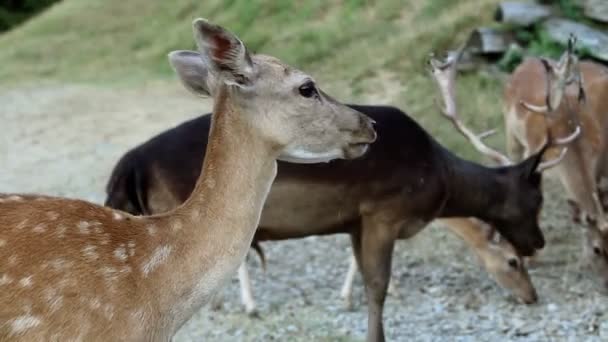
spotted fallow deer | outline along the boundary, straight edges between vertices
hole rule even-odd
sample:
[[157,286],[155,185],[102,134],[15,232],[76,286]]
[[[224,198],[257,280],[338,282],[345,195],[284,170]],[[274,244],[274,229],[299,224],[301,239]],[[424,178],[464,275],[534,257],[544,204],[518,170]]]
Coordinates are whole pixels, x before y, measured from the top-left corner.
[[39,200],[13,195],[4,197],[0,205],[0,341],[169,341],[182,324],[232,276],[244,259],[258,224],[263,204],[276,174],[276,159],[307,163],[360,157],[376,137],[371,120],[362,114],[341,104],[319,90],[310,76],[269,56],[249,54],[241,40],[230,32],[203,19],[193,21],[194,33],[199,52],[175,51],[169,55],[171,63],[185,85],[197,93],[210,93],[215,99],[211,129],[198,132],[202,136],[209,137],[202,172],[191,194],[184,204],[164,214],[141,217],[78,200],[44,197]]
[[[558,163],[559,159],[540,163],[544,149],[519,164],[490,168],[461,159],[444,148],[410,117],[394,107],[350,105],[375,120],[378,138],[364,157],[349,161],[339,160],[324,164],[299,165],[279,162],[277,178],[270,191],[254,241],[278,240],[341,233],[350,234],[355,253],[367,288],[368,306],[368,341],[384,341],[382,314],[391,267],[392,253],[395,240],[413,236],[435,218],[476,217],[490,224],[525,257],[544,246],[544,239],[536,219],[542,203],[541,171]],[[195,135],[190,132],[208,130],[210,126],[209,116],[202,116],[161,134],[124,155],[113,171],[107,186],[108,195],[106,205],[117,208],[129,208],[143,214],[165,211],[179,205],[194,188],[193,171],[201,168],[200,161],[195,158],[207,141],[204,135]],[[506,157],[486,146],[462,124],[457,115],[453,94],[454,73],[451,62],[445,65],[435,64],[447,105],[446,115],[477,147],[493,157],[508,162]],[[547,148],[551,143],[566,144],[576,136],[577,132],[565,138],[547,142]]]
[[516,68],[505,86],[504,97],[504,114],[507,130],[507,143],[510,154],[515,158],[525,158],[542,148],[545,141],[545,132],[549,130],[555,134],[569,130],[574,125],[580,125],[582,132],[580,138],[575,141],[556,170],[570,203],[576,211],[586,216],[588,225],[584,232],[583,245],[583,259],[590,265],[596,280],[600,280],[604,291],[608,291],[608,224],[600,198],[599,183],[608,176],[607,150],[608,114],[608,69],[596,63],[585,61],[579,63],[573,51],[575,40],[571,38],[567,49],[558,62],[540,58],[529,58]]

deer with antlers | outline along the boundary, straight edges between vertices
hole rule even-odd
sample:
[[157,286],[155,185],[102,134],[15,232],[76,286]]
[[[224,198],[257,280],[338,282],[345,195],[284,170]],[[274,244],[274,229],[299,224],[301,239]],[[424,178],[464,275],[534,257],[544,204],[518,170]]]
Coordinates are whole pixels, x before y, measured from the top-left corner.
[[197,133],[209,137],[201,174],[188,199],[174,210],[154,216],[140,217],[82,201],[48,197],[34,198],[17,195],[3,196],[0,202],[0,340],[5,341],[168,341],[182,324],[232,276],[244,259],[258,224],[262,207],[275,176],[277,159],[306,163],[328,161],[337,158],[356,158],[365,153],[376,134],[368,117],[334,100],[319,89],[310,76],[269,56],[251,54],[233,33],[200,18],[192,23],[198,51],[176,51],[169,54],[170,62],[185,85],[197,94],[212,95],[215,100],[211,128]]
[[[341,233],[349,233],[366,286],[368,302],[368,341],[384,341],[382,314],[390,274],[393,246],[397,239],[411,237],[436,218],[476,217],[492,225],[514,248],[516,257],[530,255],[544,246],[544,239],[536,219],[542,203],[541,172],[557,164],[560,158],[542,163],[543,149],[519,164],[513,164],[504,156],[484,145],[481,140],[462,124],[457,114],[454,96],[454,76],[453,59],[444,64],[433,61],[434,74],[440,86],[446,105],[445,114],[479,150],[508,164],[498,168],[489,168],[459,158],[443,147],[405,113],[393,107],[350,105],[375,120],[378,138],[364,157],[348,161],[339,160],[331,163],[299,165],[279,162],[277,178],[271,189],[264,207],[259,227],[254,237],[255,242]],[[200,167],[200,161],[193,157],[200,152],[184,146],[201,146],[208,142],[203,135],[193,135],[194,130],[209,128],[209,116],[202,116],[161,134],[124,155],[113,171],[107,187],[106,205],[118,208],[131,208],[141,214],[156,213],[179,205],[195,187],[190,171]],[[554,144],[564,145],[576,138],[578,130],[563,139],[547,139],[546,148]],[[463,234],[477,234],[478,242],[487,241],[487,230],[462,228]],[[519,258],[514,261],[510,267],[521,268]],[[537,300],[534,292],[529,301]]]
[[[587,61],[579,62],[574,52],[575,38],[571,37],[566,51],[558,61],[541,58],[528,58],[517,67],[505,85],[504,96],[504,115],[507,131],[507,143],[510,154],[515,158],[525,158],[542,148],[545,142],[547,131],[558,135],[576,125],[582,127],[582,133],[565,154],[563,162],[555,169],[577,216],[581,213],[586,219],[588,227],[584,232],[584,260],[588,261],[601,283],[604,290],[608,290],[608,224],[601,199],[600,181],[608,176],[607,144],[608,120],[608,69],[596,63]],[[555,152],[548,151],[548,155]]]

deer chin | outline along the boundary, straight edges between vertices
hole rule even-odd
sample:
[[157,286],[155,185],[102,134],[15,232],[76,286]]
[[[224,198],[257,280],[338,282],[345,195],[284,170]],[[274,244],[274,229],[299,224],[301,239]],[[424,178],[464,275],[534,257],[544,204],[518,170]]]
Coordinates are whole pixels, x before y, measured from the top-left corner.
[[278,157],[278,160],[291,163],[305,164],[326,163],[336,159],[355,159],[364,155],[369,149],[369,143],[352,143],[341,149],[337,148],[323,153],[319,153],[295,149],[286,151]]
[[356,144],[351,144],[344,148],[343,151],[344,159],[355,159],[361,157],[366,154],[369,149],[369,144],[367,143],[354,143]]
[[322,153],[311,152],[309,151],[297,149],[287,150],[278,157],[278,160],[291,163],[305,164],[326,163],[332,160],[337,159],[344,159],[344,154],[341,150],[336,148]]

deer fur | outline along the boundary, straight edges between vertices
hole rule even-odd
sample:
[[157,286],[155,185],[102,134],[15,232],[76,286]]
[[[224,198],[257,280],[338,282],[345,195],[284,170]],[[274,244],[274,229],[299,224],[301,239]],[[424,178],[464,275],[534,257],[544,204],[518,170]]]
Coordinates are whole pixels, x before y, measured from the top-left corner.
[[[436,217],[476,217],[493,225],[516,250],[518,255],[530,255],[544,246],[544,239],[536,218],[542,205],[541,176],[537,170],[543,154],[542,150],[521,163],[497,168],[490,168],[461,159],[444,148],[413,120],[399,109],[391,107],[349,105],[375,120],[378,138],[364,157],[348,161],[339,160],[324,164],[299,165],[279,162],[277,178],[266,201],[254,242],[341,233],[350,235],[367,290],[368,306],[368,341],[384,341],[382,312],[390,274],[393,247],[396,239],[412,237]],[[205,136],[189,133],[208,129],[210,121],[206,114],[165,132],[125,154],[114,169],[108,184],[106,205],[117,208],[137,208],[137,214],[161,212],[180,204],[189,194],[193,185],[192,171],[200,168],[200,160],[193,157],[204,151]]]
[[[573,54],[571,41],[569,50],[558,62],[536,58],[528,58],[517,67],[505,85],[504,96],[504,115],[507,131],[507,145],[511,156],[522,159],[537,152],[544,143],[547,131],[559,134],[578,124],[582,129],[581,137],[572,143],[562,162],[555,169],[564,188],[570,204],[574,206],[576,215],[581,214],[587,217],[588,225],[584,232],[583,257],[589,264],[604,291],[608,291],[608,224],[601,201],[602,193],[599,183],[608,176],[608,164],[606,163],[608,122],[608,69],[596,63],[587,61],[578,62]],[[556,91],[551,86],[560,82],[568,85],[563,92]],[[547,112],[547,116],[539,116],[536,112]]]
[[194,177],[190,196],[173,210],[163,214],[141,217],[78,200],[44,197],[38,200],[17,195],[3,196],[0,204],[0,341],[56,341],[75,340],[98,341],[168,341],[182,324],[232,276],[244,259],[258,224],[262,207],[276,173],[276,158],[302,162],[328,161],[335,158],[353,158],[362,155],[375,137],[371,120],[317,91],[309,76],[268,56],[249,54],[241,41],[231,33],[200,18],[192,23],[199,52],[176,51],[170,54],[171,63],[184,83],[193,91],[212,94],[215,100],[211,128],[197,133],[209,137],[200,178]]

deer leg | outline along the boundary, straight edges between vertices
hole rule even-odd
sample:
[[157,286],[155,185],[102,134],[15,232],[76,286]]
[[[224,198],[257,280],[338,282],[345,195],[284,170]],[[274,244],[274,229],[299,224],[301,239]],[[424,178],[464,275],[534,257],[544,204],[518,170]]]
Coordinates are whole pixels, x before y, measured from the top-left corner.
[[222,309],[223,307],[223,294],[221,289],[218,291],[217,291],[210,302],[211,309],[214,311],[218,311]]
[[357,270],[357,261],[355,256],[351,255],[349,264],[349,268],[340,293],[340,296],[344,302],[345,310],[352,310],[353,308],[352,297],[352,293],[354,278],[356,274]]
[[243,305],[245,306],[246,313],[250,316],[257,316],[258,314],[255,301],[253,297],[251,286],[251,282],[246,262],[246,259],[240,266],[238,270],[238,275],[240,287],[241,300]]
[[365,284],[368,303],[368,324],[367,341],[381,342],[385,340],[382,320],[383,310],[385,300],[391,272],[392,253],[396,236],[391,236],[389,227],[376,225],[366,224],[364,219],[364,223],[361,233],[359,258],[358,259]]

